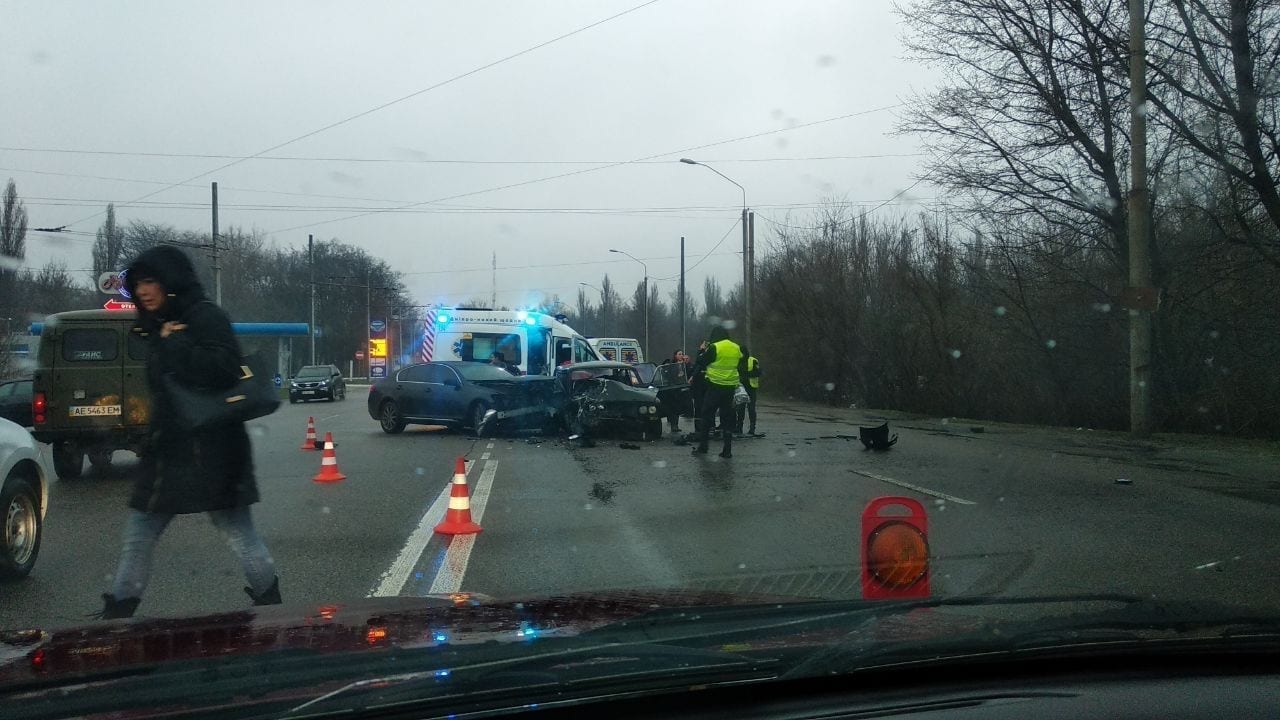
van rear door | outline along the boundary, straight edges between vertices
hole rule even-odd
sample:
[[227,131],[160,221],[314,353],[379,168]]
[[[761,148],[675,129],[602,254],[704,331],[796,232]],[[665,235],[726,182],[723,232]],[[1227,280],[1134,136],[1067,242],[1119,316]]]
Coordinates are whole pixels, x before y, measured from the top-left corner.
[[126,330],[125,353],[123,360],[123,381],[124,401],[122,410],[124,424],[131,427],[146,426],[149,422],[150,402],[146,376],[146,362],[149,350],[148,339],[138,331]]
[[62,429],[110,429],[122,426],[123,406],[123,325],[85,324],[68,322],[58,335],[57,346],[54,350],[49,417],[51,427]]

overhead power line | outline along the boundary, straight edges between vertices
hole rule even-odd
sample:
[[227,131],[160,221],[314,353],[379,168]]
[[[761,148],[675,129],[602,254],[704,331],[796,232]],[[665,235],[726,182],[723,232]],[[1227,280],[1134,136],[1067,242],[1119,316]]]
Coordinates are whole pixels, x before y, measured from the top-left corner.
[[696,146],[667,151],[625,161],[621,161],[539,178],[412,203],[395,208],[371,210],[346,216],[269,231],[268,234],[277,234],[369,216],[390,210],[400,210],[535,184],[599,171],[628,164],[681,155],[709,148],[801,129],[901,107],[903,103],[895,104],[841,115],[788,127],[765,131]]
[[[272,146],[251,155],[232,160],[217,167],[159,189],[128,202],[119,203],[124,206],[147,199],[174,187],[199,179],[236,165],[249,159],[264,155],[367,116],[497,66],[627,15],[659,2],[659,0],[649,0],[636,6],[537,44],[416,91],[357,113]],[[76,225],[99,216],[106,211],[100,211],[69,224]]]
[[[174,159],[246,160],[267,161],[352,163],[401,164],[511,165],[589,165],[631,162],[635,164],[660,164],[667,161],[657,160],[630,161],[611,159],[583,160],[561,159],[488,159],[349,157],[241,155],[202,153],[148,152],[0,146],[0,151],[121,157],[148,157]],[[721,163],[768,163],[857,160],[923,156],[923,153],[881,153],[869,154],[792,157],[733,158],[708,158],[706,162]],[[152,181],[160,184],[181,185],[157,181]]]

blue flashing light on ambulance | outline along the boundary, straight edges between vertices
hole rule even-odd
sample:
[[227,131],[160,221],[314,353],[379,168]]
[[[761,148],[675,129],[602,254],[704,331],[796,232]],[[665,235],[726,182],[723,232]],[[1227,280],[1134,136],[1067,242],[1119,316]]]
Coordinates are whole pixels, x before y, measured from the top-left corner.
[[564,316],[528,310],[495,310],[476,308],[441,308],[434,312],[435,336],[427,359],[437,361],[456,361],[489,362],[494,352],[501,352],[507,363],[517,366],[525,375],[554,375],[555,368],[567,364],[599,360],[598,356],[585,337],[568,325]]

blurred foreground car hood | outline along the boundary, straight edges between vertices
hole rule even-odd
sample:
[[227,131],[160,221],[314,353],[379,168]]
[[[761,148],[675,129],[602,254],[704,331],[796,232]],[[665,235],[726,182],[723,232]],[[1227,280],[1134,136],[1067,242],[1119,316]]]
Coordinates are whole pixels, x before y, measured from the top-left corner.
[[665,608],[744,605],[798,601],[793,598],[708,591],[623,591],[556,596],[531,600],[498,602],[476,593],[421,597],[372,598],[310,607],[272,606],[187,618],[135,618],[129,621],[97,622],[78,627],[48,631],[35,629],[0,632],[0,687],[29,680],[88,675],[179,660],[261,654],[292,649],[323,653],[345,653],[397,648],[448,646],[455,647],[492,642],[518,643],[532,637],[568,637]]

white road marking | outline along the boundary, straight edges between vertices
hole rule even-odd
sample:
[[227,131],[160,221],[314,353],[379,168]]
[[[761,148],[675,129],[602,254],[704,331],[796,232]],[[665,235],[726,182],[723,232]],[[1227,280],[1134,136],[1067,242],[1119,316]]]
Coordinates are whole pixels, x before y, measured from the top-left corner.
[[853,473],[928,495],[939,498],[946,501],[964,505],[976,505],[976,502],[964,499],[898,480],[873,473],[859,470],[852,470]]
[[323,422],[332,419],[336,418],[342,415],[342,413],[338,413],[319,418],[317,422]]
[[[439,495],[426,512],[389,569],[384,573],[376,587],[366,597],[394,597],[401,593],[408,581],[413,570],[426,548],[434,533],[434,527],[443,520],[450,499],[452,482],[446,482]],[[467,463],[466,468],[468,473],[475,463]]]
[[490,458],[491,453],[487,452],[485,452],[481,455],[480,459],[483,460],[489,460]]
[[495,446],[495,442],[490,442],[486,445],[486,449],[492,450]]
[[[433,594],[459,592],[477,534],[454,536],[451,540],[443,562],[433,581],[429,592]],[[490,460],[485,462],[484,468],[476,485],[471,498],[471,510],[472,520],[478,524],[481,522],[499,462]]]
[[1193,569],[1202,570],[1214,567],[1221,564],[1223,561],[1215,561],[1197,566]]

